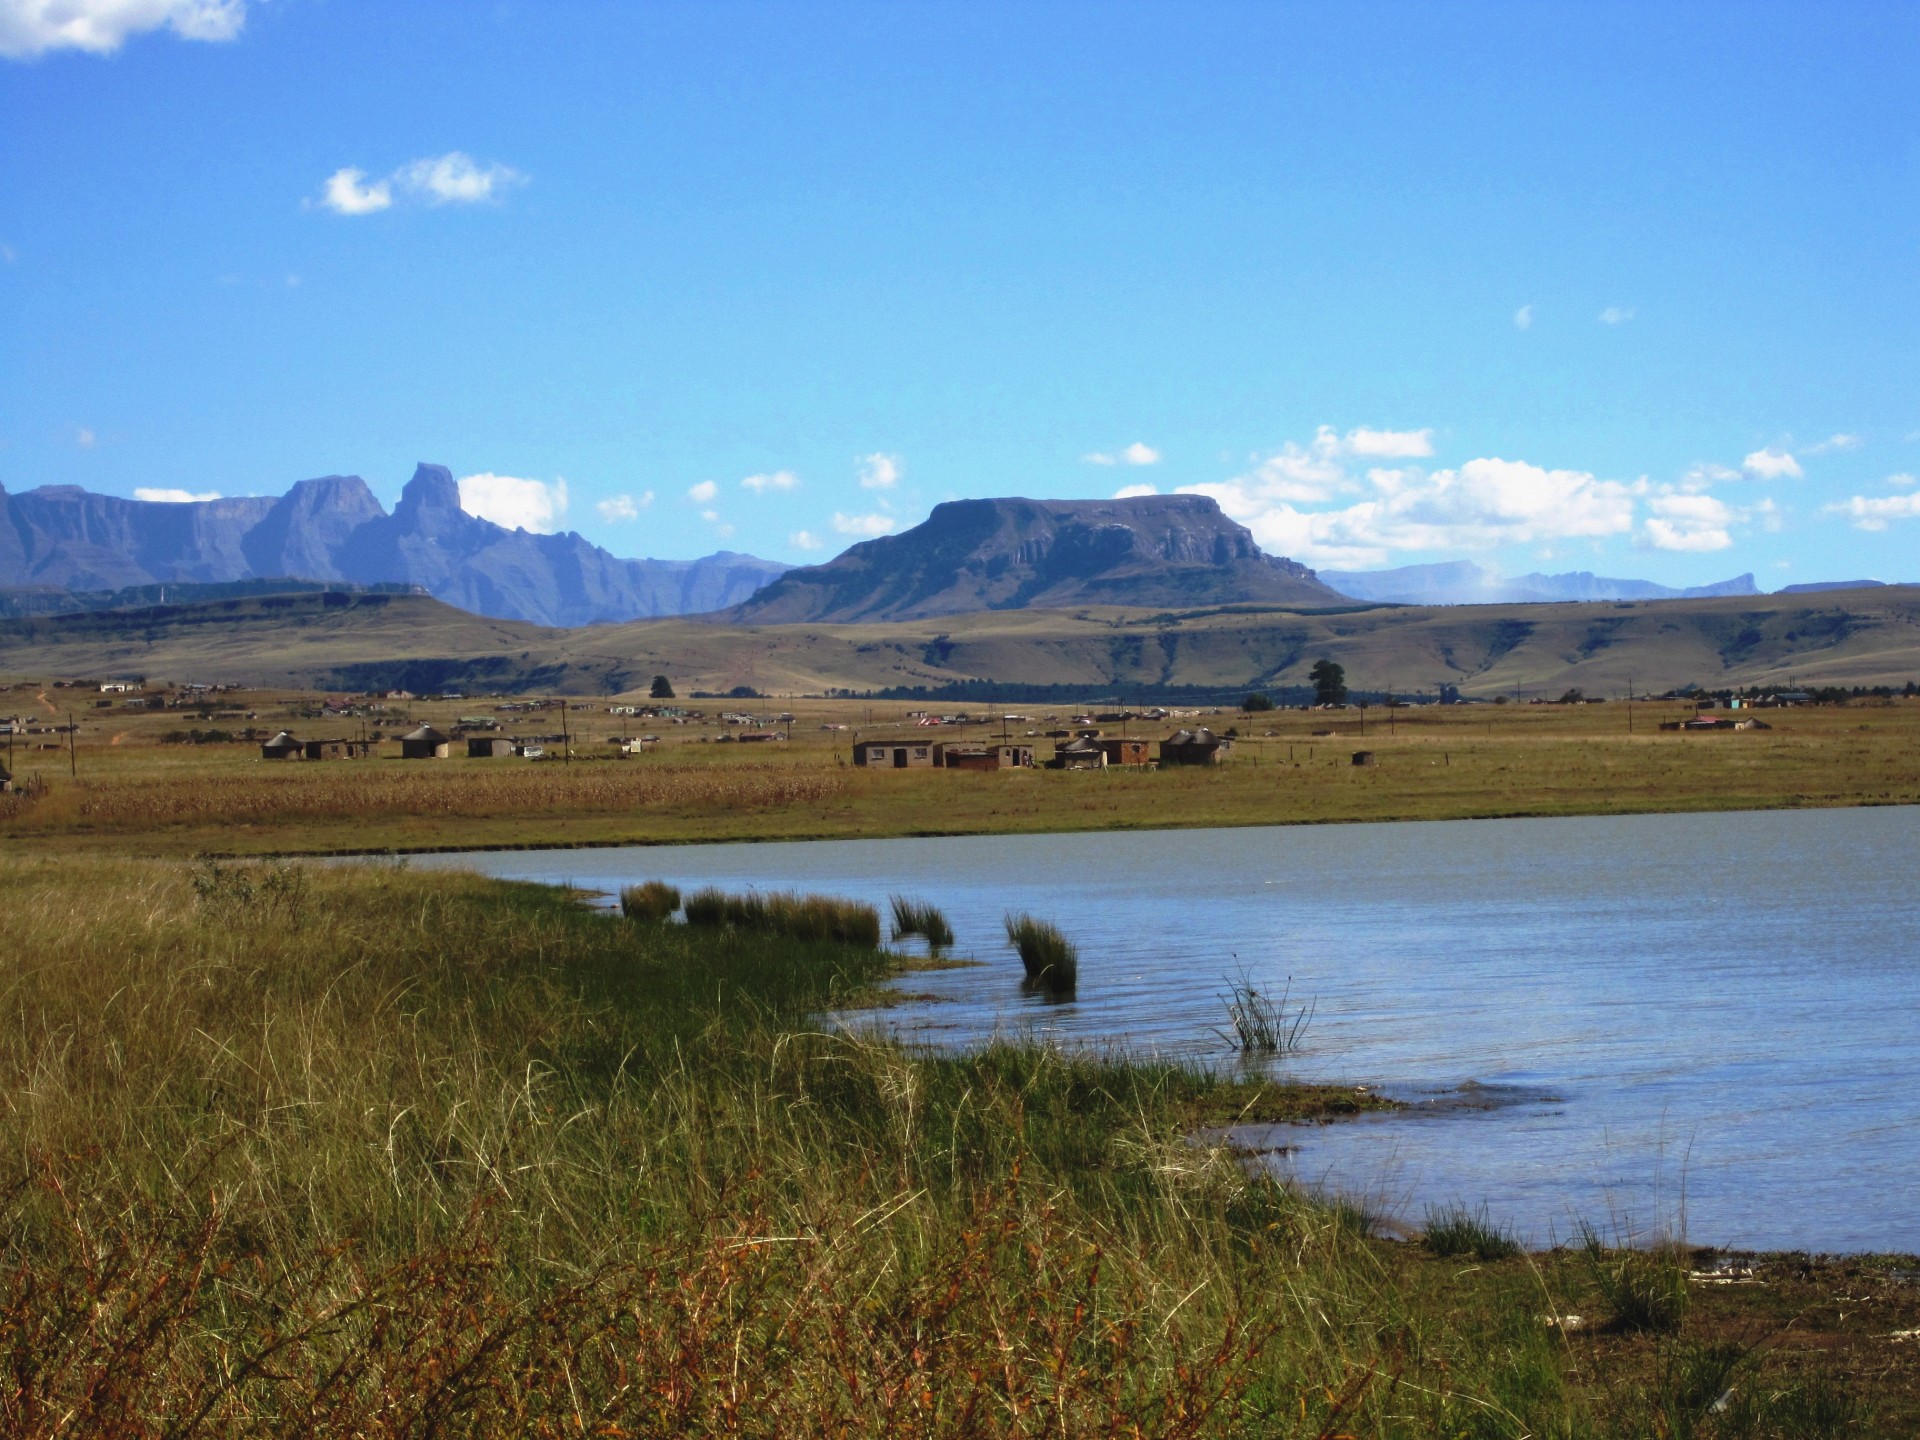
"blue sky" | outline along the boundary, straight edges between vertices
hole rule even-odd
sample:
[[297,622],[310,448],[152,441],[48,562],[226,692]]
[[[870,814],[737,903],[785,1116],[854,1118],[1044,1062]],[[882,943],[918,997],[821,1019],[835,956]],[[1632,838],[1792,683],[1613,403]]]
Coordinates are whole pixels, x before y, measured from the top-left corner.
[[688,4],[330,0],[0,0],[0,482],[13,492],[55,482],[113,492],[270,493],[313,474],[360,473],[389,504],[418,459],[451,465],[472,508],[532,528],[574,528],[623,555],[693,556],[722,546],[800,562],[917,521],[940,499],[977,495],[1100,496],[1140,487],[1212,493],[1271,550],[1340,569],[1470,557],[1502,570],[1589,569],[1692,584],[1752,569],[1763,586],[1859,575],[1920,581],[1920,7],[1908,3],[1494,4]]

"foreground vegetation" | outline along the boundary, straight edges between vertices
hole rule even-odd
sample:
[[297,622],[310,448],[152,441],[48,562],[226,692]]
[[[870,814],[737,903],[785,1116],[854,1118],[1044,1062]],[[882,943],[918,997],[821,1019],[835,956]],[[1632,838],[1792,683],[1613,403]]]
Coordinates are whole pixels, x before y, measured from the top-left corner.
[[[1885,1337],[1920,1325],[1920,1298],[1887,1262],[1761,1261],[1750,1286],[1692,1284],[1687,1253],[1511,1255],[1455,1220],[1435,1249],[1374,1239],[1363,1213],[1309,1203],[1190,1135],[1198,1121],[1351,1110],[1351,1093],[1216,1082],[1184,1071],[1007,1048],[938,1061],[818,1026],[807,1017],[860,999],[897,962],[865,943],[810,942],[746,925],[699,927],[589,912],[556,891],[397,868],[208,865],[66,858],[17,861],[0,880],[0,1161],[4,1166],[0,1426],[7,1434],[768,1435],[1796,1436],[1913,1433],[1912,1347]],[[1633,1296],[1691,1296],[1648,1317]]]
[[[1394,711],[1219,713],[1204,723],[1243,732],[1231,759],[1217,767],[1091,772],[868,771],[848,764],[852,736],[908,733],[978,743],[1001,725],[917,730],[901,708],[842,701],[798,702],[787,740],[749,745],[725,743],[729,727],[574,713],[576,761],[500,759],[399,760],[390,739],[378,760],[264,763],[254,743],[167,744],[179,715],[83,711],[76,751],[22,747],[13,765],[34,794],[0,798],[0,836],[39,851],[269,854],[1027,832],[1920,803],[1920,700],[1904,699],[1767,711],[1768,731],[1694,735],[1660,732],[1659,724],[1693,712],[1682,704],[1454,706]],[[285,724],[315,736],[356,722],[305,720],[299,696],[234,696],[264,733]],[[450,728],[460,712],[488,707],[469,701],[411,704],[386,723],[391,732],[422,719]],[[604,735],[651,727],[663,732],[655,751],[615,760]],[[47,721],[61,691],[40,699],[16,689],[14,699]],[[1065,714],[1038,712],[1008,730],[1062,728]],[[557,729],[557,713],[507,719],[521,730]],[[1163,734],[1182,721],[1133,722],[1132,734]],[[1351,754],[1364,747],[1378,763],[1355,768]]]

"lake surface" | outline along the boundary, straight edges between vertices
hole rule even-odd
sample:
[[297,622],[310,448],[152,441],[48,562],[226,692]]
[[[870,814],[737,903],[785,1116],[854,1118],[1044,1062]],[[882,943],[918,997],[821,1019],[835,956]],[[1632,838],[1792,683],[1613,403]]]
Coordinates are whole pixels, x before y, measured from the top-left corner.
[[[1920,1250],[1920,808],[1893,808],[495,853],[417,858],[414,863],[607,889],[655,876],[680,885],[814,889],[884,903],[896,891],[938,903],[979,967],[909,975],[901,987],[915,997],[876,1021],[917,1044],[964,1047],[1004,1033],[1235,1063],[1221,1036],[1227,980],[1240,974],[1315,1005],[1302,1052],[1284,1067],[1297,1078],[1370,1084],[1423,1105],[1409,1113],[1242,1137],[1291,1150],[1270,1160],[1300,1181],[1348,1194],[1413,1225],[1432,1204],[1465,1201],[1542,1243],[1588,1222],[1610,1235],[1676,1228],[1701,1244],[1823,1250]],[[1082,949],[1079,997],[1057,1005],[1023,997],[1001,921],[1014,908],[1057,922]]]

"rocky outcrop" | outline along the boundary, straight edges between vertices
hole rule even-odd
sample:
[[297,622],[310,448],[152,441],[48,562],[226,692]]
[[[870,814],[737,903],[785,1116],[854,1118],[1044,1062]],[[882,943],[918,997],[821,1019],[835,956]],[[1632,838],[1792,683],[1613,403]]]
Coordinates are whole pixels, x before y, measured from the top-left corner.
[[451,604],[480,614],[562,627],[721,609],[741,602],[787,568],[781,564],[727,551],[692,561],[632,560],[614,556],[575,533],[541,535],[503,527],[462,511],[457,483],[445,466],[421,464],[390,515],[359,476],[332,476],[299,482],[283,496],[171,503],[130,500],[58,485],[0,499],[0,587],[108,592],[157,583],[214,583],[267,578],[415,585]]
[[1301,564],[1261,553],[1250,532],[1225,516],[1210,497],[1177,495],[1094,501],[1045,501],[1017,498],[954,501],[936,506],[925,522],[899,535],[862,542],[826,564],[790,570],[727,617],[745,623],[846,622],[918,619],[976,611],[1099,605],[1192,607],[1228,603],[1337,604],[1343,599]]

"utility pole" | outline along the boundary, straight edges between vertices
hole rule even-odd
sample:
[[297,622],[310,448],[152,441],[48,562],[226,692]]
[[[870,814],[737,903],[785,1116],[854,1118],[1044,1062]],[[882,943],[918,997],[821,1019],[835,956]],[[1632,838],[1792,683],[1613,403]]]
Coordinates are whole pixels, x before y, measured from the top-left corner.
[[567,701],[562,697],[561,704],[561,711],[563,735],[563,767],[570,766],[571,751],[567,712]]
[[69,752],[70,756],[70,775],[77,780],[77,752],[76,747],[77,727],[72,712],[69,712],[68,719]]

